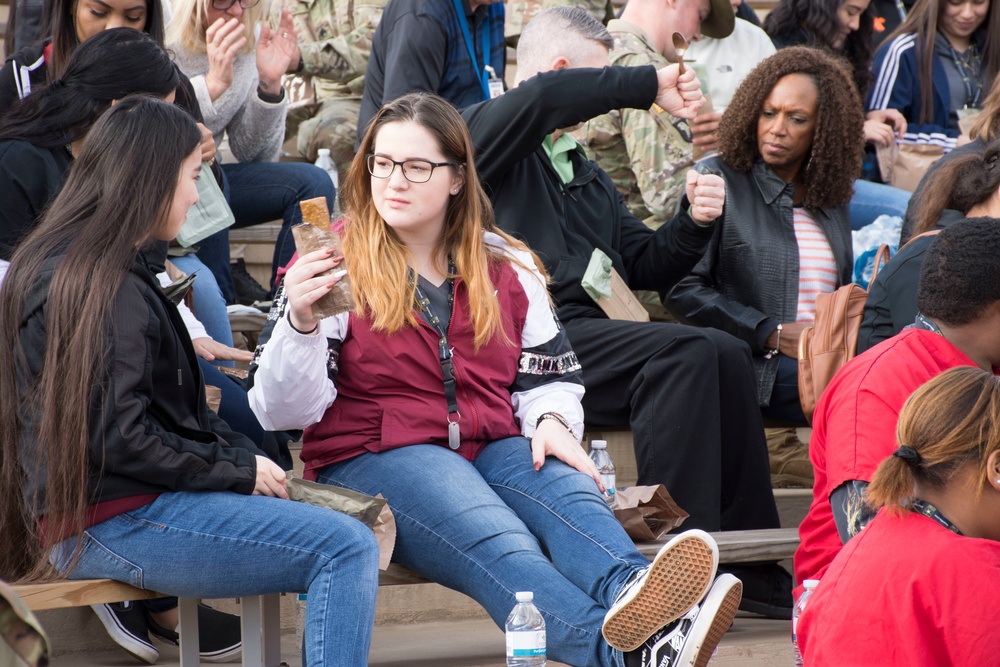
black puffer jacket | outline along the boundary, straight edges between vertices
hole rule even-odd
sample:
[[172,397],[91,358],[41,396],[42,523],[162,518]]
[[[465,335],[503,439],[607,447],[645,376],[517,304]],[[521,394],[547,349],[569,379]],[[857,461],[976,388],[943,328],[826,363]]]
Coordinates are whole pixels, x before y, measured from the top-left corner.
[[[687,323],[716,328],[731,334],[750,344],[758,381],[758,397],[762,405],[768,405],[777,371],[778,358],[764,359],[764,341],[779,323],[796,321],[798,299],[799,261],[798,245],[794,230],[792,197],[795,185],[783,181],[762,159],[756,162],[749,173],[739,173],[716,156],[696,164],[697,171],[721,175],[726,183],[726,201],[722,217],[715,224],[716,229],[705,255],[690,275],[684,279],[665,297],[664,304],[674,316]],[[835,259],[841,285],[850,282],[853,263],[849,208],[847,204],[833,209],[818,209],[810,211],[827,236]]]
[[[99,405],[96,387],[91,421],[89,499],[91,504],[152,493],[188,490],[231,490],[245,494],[253,492],[256,476],[255,455],[264,456],[247,437],[234,432],[206,406],[204,385],[193,347],[176,307],[164,295],[143,256],[138,254],[117,295],[108,345],[110,359],[104,382],[108,400]],[[21,339],[29,376],[22,379],[21,387],[40,374],[45,347],[45,307],[53,276],[63,257],[55,256],[46,264],[27,300],[21,327]],[[34,477],[34,417],[23,400],[19,407],[25,424],[24,463],[29,479],[26,490],[29,501],[37,489],[44,508],[44,476]]]

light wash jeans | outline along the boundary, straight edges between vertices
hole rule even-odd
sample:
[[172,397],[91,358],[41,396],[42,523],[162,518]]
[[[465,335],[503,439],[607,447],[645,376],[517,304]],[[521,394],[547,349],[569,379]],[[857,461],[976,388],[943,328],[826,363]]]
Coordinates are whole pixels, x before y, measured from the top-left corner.
[[904,216],[912,193],[887,185],[859,179],[854,182],[855,191],[850,203],[851,230],[858,230],[872,223],[881,215],[885,214],[902,218]]
[[382,492],[393,511],[398,530],[393,559],[424,576],[476,599],[501,628],[514,605],[516,591],[531,591],[546,623],[548,659],[575,665],[622,666],[623,656],[604,641],[600,631],[606,612],[626,583],[649,562],[637,550],[602,498],[593,480],[551,456],[538,473],[533,470],[530,446],[524,437],[515,437],[491,442],[472,463],[446,448],[434,445],[414,445],[379,453],[367,453],[322,469],[318,481],[374,495]]
[[[86,530],[81,557],[70,579],[108,578],[182,597],[215,598],[250,596],[281,592],[307,592],[309,597],[306,615],[304,648],[308,667],[362,667],[367,664],[378,583],[378,547],[372,531],[359,521],[333,511],[289,500],[216,491],[163,493],[150,505],[119,515]],[[72,539],[57,545],[56,555],[64,564],[75,544]]]
[[[303,221],[299,201],[324,196],[332,213],[336,193],[329,175],[314,165],[306,163],[278,162],[255,162],[250,163],[222,163],[222,170],[225,177],[224,192],[235,217],[233,228],[241,228],[280,219],[284,222],[275,243],[270,284],[264,289],[273,289],[277,269],[287,264],[296,250],[290,227]],[[235,292],[230,271],[229,229],[216,233],[199,243],[198,256],[215,274],[228,304],[234,302]]]
[[[192,286],[193,304],[193,311],[198,320],[204,325],[207,333],[215,341],[230,347],[233,347],[233,338],[224,296],[214,274],[194,253],[183,256],[168,258],[177,268],[189,275],[198,276]],[[222,366],[235,367],[235,362],[217,360],[213,363]]]

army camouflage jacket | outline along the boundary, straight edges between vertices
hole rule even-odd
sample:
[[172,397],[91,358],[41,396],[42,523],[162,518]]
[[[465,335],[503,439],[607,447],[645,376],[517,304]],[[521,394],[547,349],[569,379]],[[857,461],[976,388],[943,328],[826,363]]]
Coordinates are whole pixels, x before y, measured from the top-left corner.
[[288,85],[290,89],[304,87],[307,92],[293,93],[291,97],[315,95],[314,103],[332,97],[362,97],[364,78],[374,33],[387,0],[283,0],[284,7],[291,10],[297,31],[303,68],[296,81]]
[[[655,107],[651,110],[619,109],[589,121],[579,134],[588,153],[612,178],[631,212],[654,230],[672,218],[679,200],[684,191],[686,172],[693,164],[689,127],[686,122]],[[658,69],[670,64],[651,44],[639,27],[621,20],[612,20],[607,26],[614,39],[614,47],[610,55],[612,64],[618,66],[633,66],[652,65]]]

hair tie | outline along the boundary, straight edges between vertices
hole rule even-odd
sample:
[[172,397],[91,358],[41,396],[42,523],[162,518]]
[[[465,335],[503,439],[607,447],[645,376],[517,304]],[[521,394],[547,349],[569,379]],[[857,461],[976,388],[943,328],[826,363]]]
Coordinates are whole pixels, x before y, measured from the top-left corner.
[[61,79],[55,79],[55,80],[49,83],[49,87],[53,89],[57,89],[63,86],[64,86],[64,81]]
[[922,457],[918,451],[911,447],[906,445],[903,445],[893,452],[893,456],[902,459],[912,467],[919,465],[922,461]]

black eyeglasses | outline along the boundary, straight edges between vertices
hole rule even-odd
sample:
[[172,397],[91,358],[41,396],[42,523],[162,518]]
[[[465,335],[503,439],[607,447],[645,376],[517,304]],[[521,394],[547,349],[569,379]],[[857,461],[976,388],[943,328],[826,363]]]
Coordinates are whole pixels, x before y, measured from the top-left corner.
[[389,178],[397,165],[401,168],[404,178],[413,183],[424,183],[430,180],[435,168],[447,166],[458,166],[452,162],[445,162],[435,163],[427,160],[415,159],[400,161],[396,161],[384,156],[373,154],[369,154],[366,161],[369,172],[374,177],[382,179]]
[[[237,0],[212,0],[211,4],[214,9],[221,11],[227,10],[235,4]],[[242,8],[247,9],[251,8],[257,5],[260,0],[239,0],[239,3]]]

